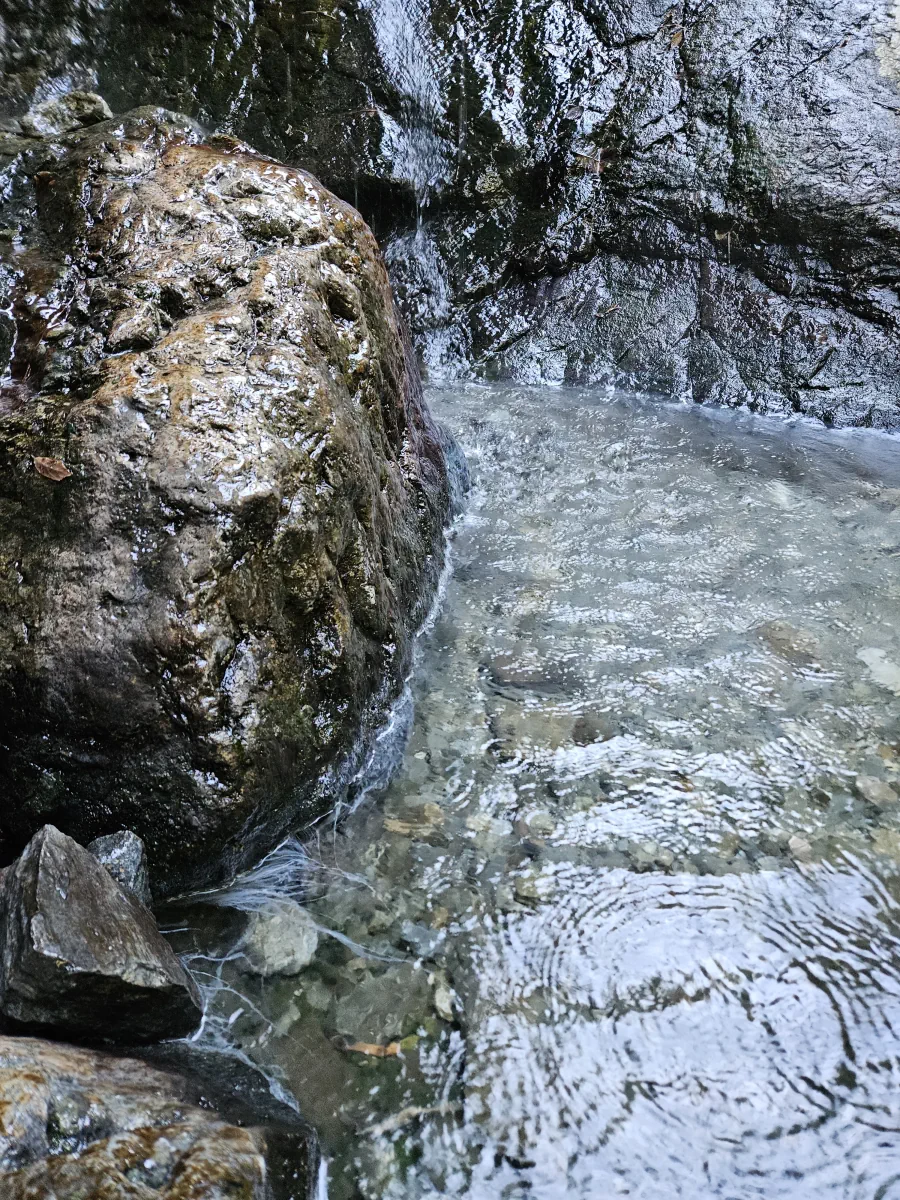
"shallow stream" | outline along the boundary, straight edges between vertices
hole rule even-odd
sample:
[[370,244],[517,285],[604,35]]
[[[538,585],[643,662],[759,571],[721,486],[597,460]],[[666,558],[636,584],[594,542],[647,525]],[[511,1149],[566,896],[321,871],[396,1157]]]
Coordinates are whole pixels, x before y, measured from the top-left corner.
[[235,1047],[286,1084],[322,1135],[331,1200],[458,1197],[474,1200],[638,1197],[642,1200],[900,1198],[900,456],[896,439],[593,391],[468,386],[430,392],[432,411],[453,430],[468,456],[474,486],[452,540],[453,573],[422,646],[411,692],[380,744],[381,764],[404,754],[390,786],[364,791],[353,810],[306,830],[225,894],[171,912],[172,937],[206,983],[210,1006],[202,1039]]

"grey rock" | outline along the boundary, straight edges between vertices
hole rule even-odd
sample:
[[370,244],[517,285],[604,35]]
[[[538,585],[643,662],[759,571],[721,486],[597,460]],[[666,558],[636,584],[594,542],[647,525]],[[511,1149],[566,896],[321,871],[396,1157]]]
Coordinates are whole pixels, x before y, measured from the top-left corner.
[[117,833],[103,836],[91,842],[86,848],[107,870],[121,887],[132,892],[143,905],[150,907],[152,900],[144,844],[138,836],[130,831],[124,830]]
[[[5,1200],[30,1200],[34,1197],[127,1197],[131,1200],[210,1200],[214,1197],[268,1198],[308,1200],[314,1193],[318,1156],[314,1135],[302,1119],[282,1105],[277,1112],[241,1064],[223,1059],[218,1075],[230,1077],[230,1089],[217,1082],[211,1063],[177,1063],[178,1070],[149,1066],[145,1061],[29,1038],[0,1038],[0,1192]],[[182,1073],[184,1065],[199,1066],[198,1075]],[[228,1092],[240,1092],[237,1104]]]
[[857,794],[864,800],[878,808],[887,808],[897,805],[900,799],[896,790],[888,783],[876,777],[862,774],[857,776],[854,785]]
[[788,845],[789,852],[797,862],[808,862],[812,860],[813,854],[813,848],[811,842],[804,836],[800,834],[795,834],[790,839]]
[[264,977],[297,975],[313,961],[318,944],[318,934],[315,923],[307,911],[291,899],[283,899],[262,910],[252,913],[240,947],[244,959],[243,968],[246,972]]
[[442,944],[446,939],[446,932],[441,929],[435,929],[420,923],[407,920],[403,922],[400,931],[402,942],[418,957],[424,959],[431,959],[439,950]]
[[784,859],[776,856],[768,855],[762,855],[756,861],[756,866],[759,871],[768,872],[783,870],[784,864]]
[[183,891],[228,877],[272,847],[287,830],[335,803],[404,681],[416,632],[439,576],[449,496],[443,437],[431,422],[376,242],[359,216],[304,172],[274,163],[231,138],[208,144],[191,120],[152,108],[75,132],[21,157],[15,178],[39,254],[24,258],[14,283],[19,324],[12,375],[28,381],[0,411],[0,565],[0,607],[0,791],[12,799],[0,808],[0,852],[9,858],[47,821],[85,842],[125,827],[145,841],[156,894]]
[[198,1027],[202,1011],[199,991],[160,934],[152,916],[131,892],[123,890],[90,853],[51,825],[41,829],[3,879],[0,939],[0,1013],[17,1027],[93,1041],[142,1042],[184,1036]]
[[39,137],[51,137],[61,135],[82,127],[110,119],[113,114],[105,100],[95,93],[76,90],[62,96],[49,99],[31,109],[20,121],[22,131],[29,135]]
[[338,1033],[354,1040],[377,1044],[383,1044],[412,1034],[430,1010],[431,996],[427,970],[404,964],[379,975],[365,979],[338,1001],[335,1007],[335,1025]]

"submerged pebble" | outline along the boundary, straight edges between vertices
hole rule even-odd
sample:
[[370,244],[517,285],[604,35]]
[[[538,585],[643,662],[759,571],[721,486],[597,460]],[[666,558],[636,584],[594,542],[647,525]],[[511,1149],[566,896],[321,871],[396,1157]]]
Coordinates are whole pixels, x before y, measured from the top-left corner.
[[266,978],[279,975],[288,976],[297,975],[313,961],[318,945],[318,932],[312,917],[297,903],[287,898],[273,902],[269,907],[251,914],[241,946],[244,959],[244,971]]

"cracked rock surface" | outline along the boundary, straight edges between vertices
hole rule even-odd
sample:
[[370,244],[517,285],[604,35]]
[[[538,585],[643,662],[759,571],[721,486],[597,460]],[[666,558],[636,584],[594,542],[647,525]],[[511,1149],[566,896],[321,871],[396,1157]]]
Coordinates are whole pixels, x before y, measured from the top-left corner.
[[0,713],[0,850],[7,860],[48,821],[83,842],[127,827],[144,840],[155,890],[170,893],[227,875],[269,848],[292,825],[332,804],[405,677],[412,643],[439,574],[448,495],[443,442],[429,419],[377,245],[359,215],[304,172],[280,165],[230,138],[209,143],[191,121],[161,109],[146,109],[45,139],[8,134],[3,145],[16,230],[3,255],[12,361],[0,397]]

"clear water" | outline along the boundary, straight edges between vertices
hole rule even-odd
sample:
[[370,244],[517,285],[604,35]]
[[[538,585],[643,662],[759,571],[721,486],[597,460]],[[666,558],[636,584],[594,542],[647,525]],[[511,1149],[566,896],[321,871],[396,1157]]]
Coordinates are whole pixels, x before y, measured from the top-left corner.
[[[475,1200],[631,1197],[658,1199],[900,1198],[900,445],[893,439],[592,392],[475,386],[431,392],[432,407],[461,440],[473,473],[473,493],[453,537],[454,570],[413,679],[415,710],[400,771],[385,792],[370,791],[353,812],[306,831],[228,893],[183,912],[178,944],[205,974],[211,1003],[204,1038],[230,1042],[290,1087],[323,1136],[332,1200],[448,1196]],[[322,931],[315,960],[298,975],[266,978],[247,974],[240,909],[263,908],[279,895],[299,897]]]

